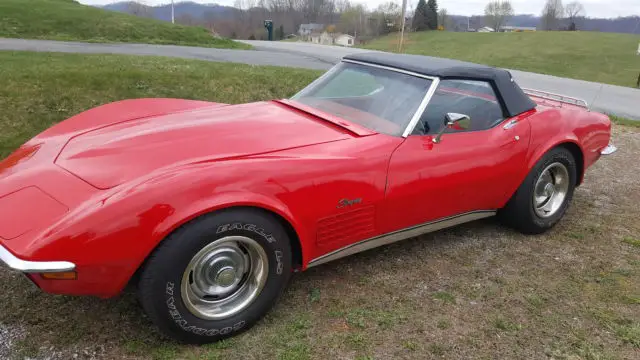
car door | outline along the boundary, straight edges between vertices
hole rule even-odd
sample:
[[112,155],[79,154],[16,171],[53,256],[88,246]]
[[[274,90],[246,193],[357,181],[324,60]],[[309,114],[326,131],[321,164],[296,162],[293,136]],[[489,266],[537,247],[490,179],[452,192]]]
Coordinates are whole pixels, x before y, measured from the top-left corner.
[[[379,223],[386,233],[450,217],[485,210],[495,210],[504,205],[524,177],[526,170],[525,160],[529,145],[530,129],[526,114],[510,119],[505,118],[502,104],[491,83],[480,81],[456,80],[442,80],[414,131],[393,153],[390,160],[384,206]],[[469,128],[462,131],[448,127],[437,144],[433,140],[443,128],[446,113],[458,113],[468,115],[471,120]]]

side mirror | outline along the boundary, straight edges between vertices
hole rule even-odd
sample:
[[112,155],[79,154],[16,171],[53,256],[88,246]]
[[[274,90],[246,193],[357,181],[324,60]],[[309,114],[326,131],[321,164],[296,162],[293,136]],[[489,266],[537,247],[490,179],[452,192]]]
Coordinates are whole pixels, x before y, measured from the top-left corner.
[[434,143],[439,143],[441,140],[442,135],[443,135],[447,128],[460,131],[468,130],[471,124],[471,119],[468,115],[456,113],[446,113],[444,121],[444,125],[436,136],[433,140]]

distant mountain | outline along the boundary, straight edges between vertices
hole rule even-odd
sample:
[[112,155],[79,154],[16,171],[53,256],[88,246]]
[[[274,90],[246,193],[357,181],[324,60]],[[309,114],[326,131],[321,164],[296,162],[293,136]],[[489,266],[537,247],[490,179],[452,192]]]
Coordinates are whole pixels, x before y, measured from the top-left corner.
[[[178,2],[174,4],[174,16],[177,18],[183,16],[189,16],[195,19],[202,19],[206,16],[215,19],[228,19],[240,10],[233,7],[219,5],[214,3],[210,4],[202,4],[186,1],[188,2]],[[171,21],[171,4],[152,6],[144,6],[153,18],[166,21]],[[102,8],[109,10],[129,13],[133,13],[132,8],[132,4],[137,4],[132,1],[123,1],[102,6]]]
[[[622,33],[640,34],[640,16],[629,16],[609,19],[599,18],[581,18],[577,20],[578,29],[585,31],[615,32]],[[485,26],[483,16],[479,15],[469,17],[456,15],[450,15],[454,28],[451,30],[461,31],[465,31],[468,27],[476,29]],[[535,27],[540,26],[540,17],[533,15],[515,15],[508,20],[506,24],[510,26]]]
[[[232,7],[219,5],[214,3],[208,4],[202,4],[186,1],[173,4],[176,18],[187,16],[196,21],[205,19],[217,21],[223,20],[228,21],[236,18],[235,15],[242,10]],[[630,16],[610,19],[594,18],[583,18],[578,20],[578,30],[595,31],[640,34],[640,16]],[[485,25],[483,15],[470,16],[450,15],[455,31],[466,31],[467,26],[477,29]],[[505,25],[529,27],[537,27],[540,23],[540,16],[526,14],[512,16]],[[171,21],[171,4],[152,7],[144,6],[145,16],[167,21]],[[134,8],[140,9],[140,5],[130,6],[135,2],[129,1],[124,1],[102,6],[102,8],[115,11],[133,13]],[[257,11],[257,7],[251,11]],[[292,29],[286,31],[296,31]]]

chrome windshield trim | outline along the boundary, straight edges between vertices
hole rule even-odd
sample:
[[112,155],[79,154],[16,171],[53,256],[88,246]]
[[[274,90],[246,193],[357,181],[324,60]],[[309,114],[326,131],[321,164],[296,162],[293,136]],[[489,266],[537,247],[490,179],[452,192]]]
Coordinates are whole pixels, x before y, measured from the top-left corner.
[[371,238],[352,244],[346,246],[312,260],[308,263],[307,267],[312,267],[332,261],[364,251],[421,235],[432,232],[495,215],[497,211],[491,210],[484,210],[480,211],[475,211],[444,218],[423,224],[411,227],[386,234]]
[[357,64],[367,66],[383,69],[391,71],[405,74],[422,78],[436,81],[437,77],[430,76],[414,72],[393,67],[386,66],[370,63],[352,60],[347,59],[343,59],[342,62]]
[[433,78],[431,86],[427,92],[420,105],[401,136],[405,138],[409,136],[414,130],[432,98],[436,90],[439,85],[440,79],[438,78]]
[[7,265],[11,269],[26,273],[36,273],[59,272],[71,271],[75,269],[76,265],[70,262],[64,261],[48,261],[44,262],[36,261],[29,261],[23,260],[15,256],[0,244],[0,261]]
[[311,88],[315,86],[330,76],[338,70],[338,64],[337,64],[331,68],[324,73],[302,89],[291,97],[290,96],[289,100],[297,100],[306,90]]

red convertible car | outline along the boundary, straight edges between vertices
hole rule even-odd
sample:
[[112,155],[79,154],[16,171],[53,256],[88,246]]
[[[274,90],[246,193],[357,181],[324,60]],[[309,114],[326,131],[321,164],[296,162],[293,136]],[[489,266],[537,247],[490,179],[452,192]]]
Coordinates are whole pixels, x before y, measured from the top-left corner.
[[587,169],[604,154],[612,153],[610,118],[591,111],[578,99],[521,89],[506,70],[462,62],[418,56],[366,53],[349,56],[290,99],[235,105],[176,99],[141,99],[116,102],[88,110],[55,125],[29,141],[0,163],[0,259],[11,269],[23,273],[46,293],[113,297],[129,285],[135,285],[143,309],[164,334],[184,342],[205,343],[231,336],[250,328],[275,304],[293,273],[355,253],[422,234],[494,215],[522,233],[537,234],[551,229],[563,217]]

